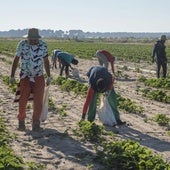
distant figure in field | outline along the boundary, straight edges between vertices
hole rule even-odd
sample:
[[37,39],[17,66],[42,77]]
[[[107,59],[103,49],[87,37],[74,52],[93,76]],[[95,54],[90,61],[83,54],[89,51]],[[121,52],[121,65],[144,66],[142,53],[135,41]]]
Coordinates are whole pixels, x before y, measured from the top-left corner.
[[63,51],[59,49],[55,49],[54,51],[53,49],[52,58],[52,70],[53,68],[57,69],[57,60],[59,63],[59,68],[61,68],[61,64],[58,59],[57,56],[58,52],[62,52]]
[[167,40],[166,35],[162,35],[160,39],[160,40],[157,41],[154,46],[152,56],[152,63],[156,62],[157,66],[157,78],[160,78],[160,70],[162,66],[163,74],[163,78],[166,78],[167,70],[167,65],[166,50],[165,52],[166,46],[164,44],[166,40]]
[[62,76],[64,69],[65,71],[65,75],[67,79],[69,76],[69,66],[71,69],[75,69],[70,65],[72,64],[76,65],[78,64],[78,60],[76,59],[75,59],[74,55],[67,52],[58,52],[57,55],[57,57],[60,63],[61,63],[60,76]]
[[99,65],[103,66],[108,69],[109,63],[110,62],[113,75],[114,73],[114,65],[115,57],[109,52],[105,50],[99,50],[96,52],[96,56],[98,59]]

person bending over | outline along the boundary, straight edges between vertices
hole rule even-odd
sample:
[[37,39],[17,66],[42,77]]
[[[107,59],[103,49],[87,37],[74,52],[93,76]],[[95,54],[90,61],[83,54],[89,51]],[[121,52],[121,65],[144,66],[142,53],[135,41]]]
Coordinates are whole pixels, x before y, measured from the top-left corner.
[[99,64],[99,65],[103,66],[108,69],[109,64],[110,62],[112,72],[114,75],[114,67],[115,57],[109,52],[105,50],[99,50],[96,52],[96,56],[98,60]]
[[121,125],[127,123],[120,120],[120,115],[118,110],[117,107],[116,93],[115,93],[113,85],[114,78],[112,76],[105,67],[99,66],[93,66],[88,70],[87,75],[88,79],[89,77],[89,87],[87,93],[87,94],[83,108],[82,115],[82,119],[80,120],[85,120],[86,115],[86,113],[88,117],[87,118],[88,121],[92,122],[95,120],[97,105],[97,98],[99,93],[105,93],[105,91],[108,95],[107,94],[107,99],[110,105],[116,120],[117,124],[117,125]]

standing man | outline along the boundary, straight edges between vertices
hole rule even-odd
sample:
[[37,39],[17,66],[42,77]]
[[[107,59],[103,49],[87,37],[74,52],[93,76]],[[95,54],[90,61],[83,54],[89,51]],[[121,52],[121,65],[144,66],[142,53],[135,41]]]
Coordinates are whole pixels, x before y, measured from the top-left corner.
[[162,66],[163,74],[163,78],[166,78],[167,70],[167,63],[166,52],[165,50],[166,46],[164,44],[166,40],[166,35],[162,35],[159,41],[158,40],[154,46],[152,56],[152,63],[154,63],[154,60],[156,62],[157,66],[157,78],[160,78],[160,70]]
[[109,52],[105,50],[99,50],[96,52],[96,56],[98,59],[99,65],[103,66],[108,69],[109,63],[110,62],[113,75],[114,73],[114,65],[115,57]]
[[51,80],[50,75],[50,70],[48,56],[48,51],[46,43],[44,41],[40,40],[41,36],[39,34],[38,29],[34,28],[32,28],[28,30],[28,32],[27,39],[19,42],[16,51],[16,55],[13,61],[11,72],[10,79],[9,79],[12,84],[15,82],[15,73],[20,59],[21,63],[20,76],[19,88],[20,87],[19,109],[19,113],[17,117],[18,119],[18,129],[23,131],[26,129],[25,125],[26,111],[26,107],[30,94],[33,93],[33,104],[32,125],[32,129],[33,131],[37,131],[41,130],[40,123],[40,118],[42,110],[43,102],[43,97],[45,85],[45,79],[43,73],[43,64],[47,75],[46,82],[47,87],[49,85]]

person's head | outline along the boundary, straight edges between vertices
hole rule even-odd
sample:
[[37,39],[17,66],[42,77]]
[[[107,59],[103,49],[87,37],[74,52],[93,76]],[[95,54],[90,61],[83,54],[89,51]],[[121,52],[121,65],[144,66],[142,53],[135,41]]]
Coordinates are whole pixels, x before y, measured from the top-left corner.
[[39,40],[41,37],[39,34],[39,33],[38,29],[34,28],[32,28],[28,30],[28,33],[27,38],[30,44],[33,45],[37,45],[39,41]]
[[105,82],[106,81],[102,78],[101,78],[97,80],[96,85],[97,92],[102,93],[106,91]]
[[75,65],[79,64],[78,63],[78,60],[74,59],[73,59],[71,63]]
[[167,40],[166,35],[161,35],[161,36],[160,40],[165,42]]

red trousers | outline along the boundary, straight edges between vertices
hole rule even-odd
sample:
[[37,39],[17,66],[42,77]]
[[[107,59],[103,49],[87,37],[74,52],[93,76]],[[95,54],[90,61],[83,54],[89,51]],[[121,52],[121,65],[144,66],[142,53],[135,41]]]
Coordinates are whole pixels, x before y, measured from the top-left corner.
[[29,96],[30,96],[31,90],[32,90],[34,96],[33,99],[33,110],[32,121],[33,123],[38,120],[39,120],[41,115],[43,103],[43,98],[45,85],[45,81],[43,76],[37,76],[33,79],[35,79],[35,82],[31,89],[30,81],[29,78],[25,78],[20,80],[20,94],[19,105],[19,109],[18,120],[24,120],[26,117],[26,108]]

